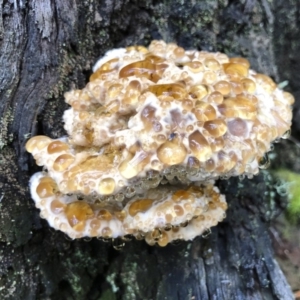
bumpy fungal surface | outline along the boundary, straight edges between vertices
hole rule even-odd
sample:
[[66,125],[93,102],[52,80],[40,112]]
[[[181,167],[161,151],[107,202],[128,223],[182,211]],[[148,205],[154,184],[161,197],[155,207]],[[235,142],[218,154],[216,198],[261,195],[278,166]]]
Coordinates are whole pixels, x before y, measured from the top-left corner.
[[127,238],[130,234],[139,239],[144,238],[151,245],[158,243],[161,247],[176,239],[190,240],[215,225],[224,218],[227,205],[224,197],[213,184],[214,179],[241,175],[252,176],[259,172],[259,163],[273,142],[284,136],[291,126],[293,96],[277,87],[271,78],[250,69],[249,61],[242,58],[229,58],[224,54],[186,50],[174,44],[167,44],[162,41],[153,41],[148,48],[137,46],[109,51],[95,66],[89,82],[83,90],[73,90],[65,94],[65,100],[72,107],[64,113],[63,119],[68,136],[56,140],[42,135],[31,138],[25,147],[34,157],[37,164],[44,167],[44,171],[33,175],[30,182],[31,194],[43,217],[51,226],[64,232],[72,238],[88,237]]

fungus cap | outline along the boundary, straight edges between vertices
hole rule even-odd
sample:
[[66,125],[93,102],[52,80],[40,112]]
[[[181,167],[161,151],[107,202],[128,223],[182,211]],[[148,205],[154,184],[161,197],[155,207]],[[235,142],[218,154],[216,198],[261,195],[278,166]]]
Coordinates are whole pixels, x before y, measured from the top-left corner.
[[158,243],[161,247],[175,239],[190,240],[223,219],[226,206],[224,196],[208,181],[223,177],[258,174],[260,160],[270,149],[272,142],[285,135],[291,125],[291,106],[294,100],[292,95],[283,91],[268,76],[251,71],[249,62],[242,58],[228,58],[225,54],[186,50],[174,44],[167,44],[162,41],[153,41],[149,47],[136,46],[110,51],[96,63],[88,84],[81,90],[75,90],[65,93],[65,101],[72,107],[65,111],[63,118],[68,137],[53,139],[43,136],[32,137],[26,144],[26,148],[34,157],[38,165],[43,166],[47,172],[38,173],[33,176],[30,183],[32,196],[41,212],[41,216],[47,219],[51,226],[63,231],[71,237],[92,236],[117,238],[131,234],[138,238],[143,237],[150,244]]

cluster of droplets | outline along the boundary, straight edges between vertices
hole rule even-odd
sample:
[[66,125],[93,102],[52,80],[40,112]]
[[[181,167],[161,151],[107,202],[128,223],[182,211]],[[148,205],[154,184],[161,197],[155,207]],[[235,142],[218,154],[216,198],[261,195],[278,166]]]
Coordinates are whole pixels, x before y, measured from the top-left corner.
[[[291,106],[294,100],[292,95],[279,89],[270,77],[251,71],[249,62],[242,58],[229,58],[224,54],[186,50],[174,44],[167,44],[161,41],[153,41],[148,48],[137,46],[109,51],[96,65],[87,86],[81,90],[74,90],[65,94],[66,102],[72,106],[64,114],[63,118],[68,137],[53,140],[45,136],[35,136],[27,142],[26,148],[34,157],[38,165],[43,166],[46,172],[35,175],[31,181],[31,193],[43,217],[55,228],[64,231],[71,237],[91,236],[115,238],[131,235],[144,238],[150,244],[157,243],[161,245],[175,239],[191,239],[223,219],[225,208],[221,194],[214,200],[216,209],[210,207],[208,211],[210,222],[195,214],[196,206],[205,206],[212,189],[203,184],[201,193],[196,196],[189,190],[188,195],[195,200],[191,211],[183,210],[184,217],[167,220],[166,214],[177,215],[174,207],[163,210],[162,206],[179,191],[188,190],[210,180],[218,178],[227,179],[232,176],[252,176],[269,163],[266,154],[270,150],[272,143],[285,136],[291,125]],[[130,220],[130,207],[148,207],[137,212],[137,221]],[[62,209],[51,209],[56,205]],[[174,186],[179,186],[177,192]],[[50,189],[52,194],[46,192]]]

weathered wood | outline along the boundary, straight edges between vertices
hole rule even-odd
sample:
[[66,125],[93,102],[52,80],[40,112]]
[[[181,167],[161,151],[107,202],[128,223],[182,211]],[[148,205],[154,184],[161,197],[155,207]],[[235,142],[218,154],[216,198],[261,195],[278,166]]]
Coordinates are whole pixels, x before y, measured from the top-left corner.
[[[67,240],[62,233],[51,230],[45,221],[41,220],[30,197],[27,186],[30,175],[38,170],[33,160],[24,150],[25,143],[30,135],[45,134],[55,138],[65,134],[60,119],[67,105],[63,102],[63,92],[78,87],[83,87],[90,73],[91,66],[107,49],[134,44],[147,44],[153,39],[163,39],[168,42],[174,41],[186,48],[194,48],[248,57],[254,69],[273,76],[277,80],[292,79],[292,88],[296,89],[297,84],[292,74],[294,64],[287,55],[289,39],[293,45],[293,58],[299,65],[300,61],[295,55],[299,46],[299,26],[295,28],[300,8],[293,5],[294,1],[233,1],[219,0],[187,1],[89,0],[85,1],[73,0],[56,1],[34,0],[24,1],[0,0],[0,217],[0,299],[293,299],[291,291],[274,258],[268,232],[268,223],[281,209],[282,204],[268,175],[263,174],[253,179],[220,181],[219,186],[226,193],[229,203],[229,208],[226,221],[215,228],[207,238],[199,238],[192,242],[164,248],[148,247],[145,243],[136,241],[127,244],[122,252],[115,251],[110,244],[95,240],[89,242]],[[282,16],[288,16],[288,22],[282,24]],[[292,14],[286,15],[287,8],[292,10]]]

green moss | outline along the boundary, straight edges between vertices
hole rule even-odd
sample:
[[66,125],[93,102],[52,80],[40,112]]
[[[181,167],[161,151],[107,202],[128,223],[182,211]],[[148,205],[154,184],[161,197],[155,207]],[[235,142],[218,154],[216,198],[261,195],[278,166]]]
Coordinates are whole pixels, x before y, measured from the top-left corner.
[[277,186],[277,190],[280,195],[285,196],[288,192],[289,202],[288,209],[288,213],[290,217],[290,221],[295,222],[297,222],[300,218],[300,174],[292,172],[292,171],[285,169],[281,169],[275,172],[275,173],[280,180],[279,184]]

